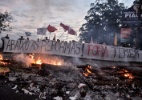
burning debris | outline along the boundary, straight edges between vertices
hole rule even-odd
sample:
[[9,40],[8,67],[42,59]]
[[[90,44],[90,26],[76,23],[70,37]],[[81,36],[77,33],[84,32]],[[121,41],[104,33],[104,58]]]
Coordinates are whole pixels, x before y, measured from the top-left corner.
[[0,56],[0,64],[3,65],[8,65],[10,61],[11,60],[5,59],[3,57],[1,53]]
[[14,55],[13,59],[18,62],[20,62],[26,65],[23,66],[30,67],[36,67],[40,68],[42,63],[44,63],[54,65],[61,66],[62,65],[66,65],[66,64],[63,59],[55,56],[46,56],[46,57],[42,55],[38,55],[37,53],[37,55],[33,54],[19,54],[15,56]]
[[86,76],[86,77],[91,75],[95,73],[92,73],[92,68],[88,63],[87,65],[79,66],[76,67],[78,68],[82,68],[83,70],[83,75]]
[[[1,63],[0,64],[4,66],[0,67],[0,74],[1,72],[4,77],[5,78],[0,80],[0,85],[1,83],[0,90],[6,89],[0,94],[0,98],[2,98],[5,100],[9,100],[9,98],[15,98],[19,95],[24,95],[24,97],[26,98],[22,99],[22,96],[17,98],[22,100],[26,99],[27,100],[31,99],[32,100],[38,99],[45,100],[109,100],[115,100],[119,99],[124,100],[131,100],[142,99],[142,87],[141,76],[142,68],[139,68],[139,72],[135,69],[129,67],[123,66],[116,66],[98,67],[92,66],[88,64],[75,66],[70,66],[71,64],[67,65],[67,63],[62,59],[56,58],[56,60],[52,60],[56,57],[51,57],[49,60],[45,58],[38,55],[38,56],[32,54],[32,56],[27,55],[29,56],[22,55],[16,58],[18,61],[13,60],[15,61],[10,60],[8,61],[9,65],[8,66]],[[25,63],[23,67],[24,60],[21,60],[24,58],[29,59],[28,63],[30,64],[27,68]],[[1,96],[4,91],[8,96]],[[19,64],[19,61],[23,61],[23,62]],[[30,67],[31,65],[37,67]],[[60,64],[56,63],[59,62]],[[1,61],[3,60],[2,58]],[[7,91],[12,91],[10,92]]]
[[6,67],[0,67],[0,75],[4,75],[9,72],[10,72],[10,69]]

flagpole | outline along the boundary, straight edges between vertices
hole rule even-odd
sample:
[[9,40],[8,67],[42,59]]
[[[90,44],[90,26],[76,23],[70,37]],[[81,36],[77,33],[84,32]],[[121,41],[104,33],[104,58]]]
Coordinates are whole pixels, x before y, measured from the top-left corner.
[[67,33],[66,40],[68,39],[68,34],[70,33]]
[[56,41],[57,40],[56,35],[56,33],[54,33],[54,40]]
[[76,36],[76,38],[78,42],[78,38]]
[[62,33],[60,37],[59,35],[59,38],[60,40],[61,36],[65,33]]
[[50,33],[49,38],[50,41],[51,32],[48,33]]

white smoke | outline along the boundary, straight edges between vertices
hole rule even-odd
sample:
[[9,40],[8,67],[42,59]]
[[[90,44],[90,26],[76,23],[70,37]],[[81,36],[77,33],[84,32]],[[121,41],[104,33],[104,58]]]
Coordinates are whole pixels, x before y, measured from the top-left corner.
[[81,58],[72,58],[73,62],[73,64],[77,65],[81,65],[85,63],[81,60],[79,59]]
[[15,56],[14,59],[15,60],[19,62],[21,62],[27,65],[24,67],[29,67],[31,65],[32,59],[33,58],[31,58],[25,54],[19,54]]

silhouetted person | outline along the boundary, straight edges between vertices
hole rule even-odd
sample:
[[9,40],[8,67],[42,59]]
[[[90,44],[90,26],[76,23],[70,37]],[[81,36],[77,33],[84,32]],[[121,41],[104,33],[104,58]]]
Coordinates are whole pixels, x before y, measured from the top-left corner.
[[5,37],[7,39],[9,39],[8,33]]
[[45,40],[48,40],[48,37],[45,37]]
[[57,42],[60,42],[59,38],[58,40],[57,38]]
[[24,37],[22,36],[17,40],[24,40]]
[[2,42],[2,48],[0,49],[4,49],[4,39],[9,39],[8,33],[6,36],[1,38]]
[[56,41],[56,38],[54,36],[53,40]]

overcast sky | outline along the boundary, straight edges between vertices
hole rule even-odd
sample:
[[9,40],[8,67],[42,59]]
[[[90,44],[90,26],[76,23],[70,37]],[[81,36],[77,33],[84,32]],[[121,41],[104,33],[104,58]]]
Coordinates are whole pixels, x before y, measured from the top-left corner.
[[[63,32],[65,34],[59,39],[64,40],[70,40],[78,38],[77,37],[77,36],[67,35],[64,31],[60,26],[60,22],[70,26],[79,34],[79,29],[85,21],[84,18],[87,14],[87,12],[90,8],[90,3],[92,3],[96,0],[0,0],[0,12],[3,12],[7,10],[9,12],[10,12],[13,18],[13,20],[11,24],[9,24],[13,27],[12,31],[8,32],[4,32],[2,33],[7,33],[9,34],[11,38],[15,38],[16,39],[20,37],[18,36],[25,36],[25,32],[27,32],[27,31],[32,33],[32,36],[34,39],[39,38],[44,38],[44,36],[37,35],[37,28],[43,27],[47,27],[50,24],[54,26],[58,29],[57,31],[50,35],[51,39],[55,33],[58,39]],[[119,2],[121,2],[125,3],[126,6],[130,7],[132,4],[134,0],[119,0]],[[47,35],[45,36],[49,36],[49,34],[47,30]]]

